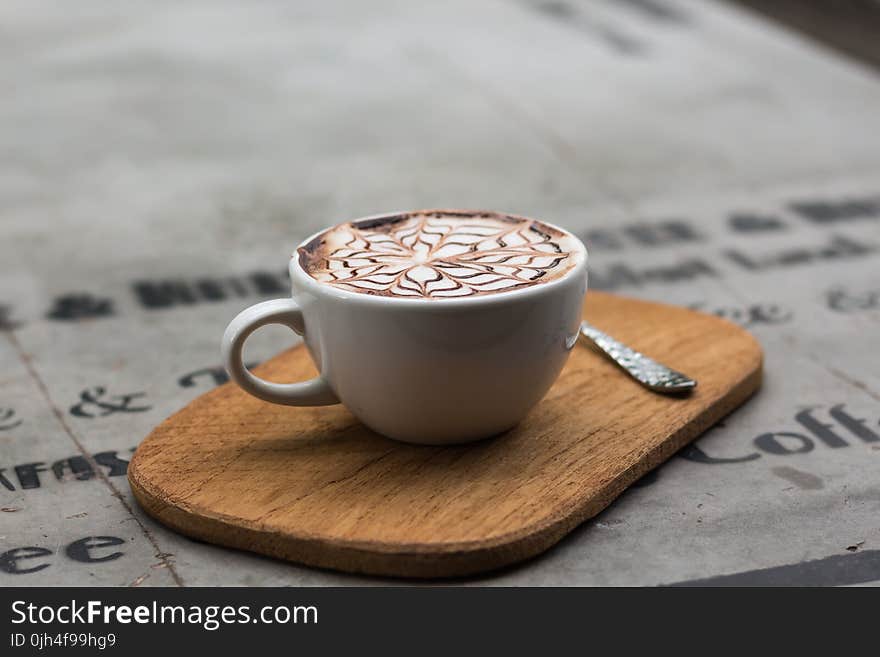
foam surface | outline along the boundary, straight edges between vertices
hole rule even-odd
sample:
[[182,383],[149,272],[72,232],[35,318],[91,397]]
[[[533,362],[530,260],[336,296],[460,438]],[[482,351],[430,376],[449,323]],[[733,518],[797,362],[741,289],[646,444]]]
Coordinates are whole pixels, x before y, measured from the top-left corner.
[[435,299],[467,297],[504,292],[552,281],[564,275],[584,256],[574,236],[536,220],[500,214],[445,211],[429,211],[345,223],[325,231],[299,250],[300,265],[317,281],[360,293],[390,297]]

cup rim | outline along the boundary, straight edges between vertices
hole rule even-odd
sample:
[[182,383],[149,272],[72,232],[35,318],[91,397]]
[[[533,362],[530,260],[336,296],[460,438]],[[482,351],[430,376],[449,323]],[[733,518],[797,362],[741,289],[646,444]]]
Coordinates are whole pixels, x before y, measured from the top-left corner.
[[[549,227],[560,231],[572,238],[581,256],[578,262],[560,277],[551,281],[522,289],[503,290],[496,293],[473,297],[405,298],[382,296],[348,291],[329,284],[320,283],[303,269],[299,261],[299,249],[334,226],[323,228],[310,235],[299,243],[292,254],[289,263],[289,271],[291,280],[318,294],[325,295],[350,303],[362,303],[368,305],[389,305],[395,307],[406,307],[430,310],[452,309],[478,305],[492,305],[541,295],[564,284],[577,275],[585,272],[588,259],[588,251],[582,240],[568,230],[542,219],[538,220]],[[391,212],[372,215],[351,220],[344,223],[384,219],[403,214],[424,214],[441,212],[458,213],[484,213],[497,214],[525,220],[535,220],[525,216],[486,210],[452,209],[427,209]]]

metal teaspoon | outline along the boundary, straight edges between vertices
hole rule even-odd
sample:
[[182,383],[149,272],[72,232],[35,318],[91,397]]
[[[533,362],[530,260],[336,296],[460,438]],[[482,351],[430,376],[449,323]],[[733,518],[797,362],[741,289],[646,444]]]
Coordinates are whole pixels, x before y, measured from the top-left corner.
[[680,394],[689,392],[696,387],[697,381],[650,358],[630,348],[594,327],[584,320],[580,326],[580,334],[591,342],[632,377],[644,386],[653,391],[664,394]]

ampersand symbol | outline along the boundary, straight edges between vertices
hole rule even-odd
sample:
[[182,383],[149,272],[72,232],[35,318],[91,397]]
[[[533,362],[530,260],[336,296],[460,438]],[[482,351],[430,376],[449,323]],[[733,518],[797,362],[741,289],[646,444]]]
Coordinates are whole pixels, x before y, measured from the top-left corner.
[[749,323],[766,323],[773,324],[785,322],[792,318],[792,312],[785,310],[774,304],[764,306],[754,305],[749,308],[750,319]]
[[83,390],[80,394],[80,402],[71,407],[70,411],[73,416],[90,418],[107,416],[119,412],[141,412],[149,410],[152,406],[132,406],[131,404],[134,399],[145,396],[143,392],[109,396],[104,400],[107,390],[99,385],[90,389]]
[[0,408],[0,430],[9,430],[21,425],[23,420],[11,421],[15,414],[15,410],[8,408]]

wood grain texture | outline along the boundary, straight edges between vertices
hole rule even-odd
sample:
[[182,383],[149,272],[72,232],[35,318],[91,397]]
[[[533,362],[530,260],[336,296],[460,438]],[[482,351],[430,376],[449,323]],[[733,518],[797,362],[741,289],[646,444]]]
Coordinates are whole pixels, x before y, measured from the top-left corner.
[[[546,550],[581,522],[597,514],[631,484],[742,403],[761,385],[762,349],[748,333],[725,320],[684,309],[590,291],[584,315],[599,328],[700,381],[696,392],[685,398],[665,397],[646,391],[586,345],[577,345],[557,384],[517,428],[496,438],[465,446],[439,447],[403,445],[375,434],[358,423],[343,407],[297,408],[265,404],[228,383],[202,396],[158,426],[138,447],[127,474],[137,500],[149,514],[178,532],[207,541],[311,565],[353,572],[415,577],[443,577],[473,574],[521,561]],[[305,348],[296,347],[264,363],[255,371],[272,380],[301,380],[315,374]]]

